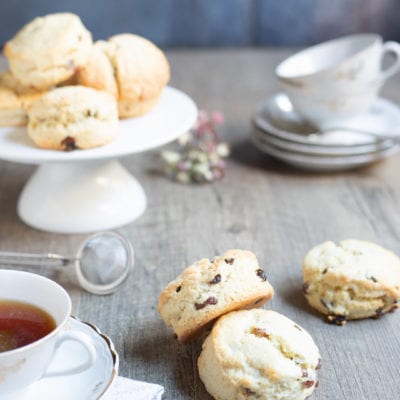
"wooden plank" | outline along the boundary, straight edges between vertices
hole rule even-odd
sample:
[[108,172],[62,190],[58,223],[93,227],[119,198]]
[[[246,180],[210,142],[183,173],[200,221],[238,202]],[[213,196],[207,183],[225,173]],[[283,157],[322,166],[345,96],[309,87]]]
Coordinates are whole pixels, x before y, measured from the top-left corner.
[[[172,84],[192,95],[200,107],[209,110],[219,109],[225,113],[224,137],[234,146],[226,177],[215,185],[185,186],[169,181],[155,171],[157,151],[125,157],[122,162],[143,184],[149,200],[147,212],[134,223],[117,230],[131,239],[136,251],[135,270],[119,291],[112,295],[101,297],[85,293],[77,288],[72,271],[57,272],[39,271],[64,285],[74,298],[74,312],[83,319],[94,323],[112,338],[120,355],[120,373],[124,376],[162,384],[166,391],[165,400],[210,400],[198,376],[196,363],[201,344],[182,346],[177,344],[158,316],[156,308],[158,296],[163,287],[193,261],[235,247],[250,249],[256,253],[276,291],[276,296],[267,306],[292,318],[312,334],[322,353],[321,385],[311,399],[320,400],[360,399],[365,400],[396,400],[400,389],[398,374],[400,367],[399,311],[380,319],[348,323],[345,327],[328,326],[308,306],[301,292],[301,265],[304,255],[312,246],[328,239],[337,240],[352,237],[374,241],[400,253],[400,182],[398,178],[400,155],[367,168],[346,173],[326,174],[303,173],[282,165],[261,153],[248,142],[250,118],[258,103],[279,89],[272,73],[278,62],[290,54],[291,50],[232,50],[168,51],[172,69]],[[21,223],[16,215],[15,207],[19,192],[35,167],[0,161],[0,249],[74,253],[84,235],[56,235],[34,230]],[[400,103],[400,77],[396,75],[384,89],[383,96]]]

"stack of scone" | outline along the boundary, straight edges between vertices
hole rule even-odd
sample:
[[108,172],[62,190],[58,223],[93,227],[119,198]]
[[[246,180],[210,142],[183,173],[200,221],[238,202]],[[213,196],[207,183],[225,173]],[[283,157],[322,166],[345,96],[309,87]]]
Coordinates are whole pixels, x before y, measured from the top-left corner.
[[28,125],[28,134],[39,147],[60,150],[84,149],[104,145],[116,138],[118,118],[136,117],[145,114],[154,107],[169,79],[169,64],[162,51],[149,41],[136,35],[124,34],[113,36],[107,41],[100,41],[93,44],[91,33],[84,27],[79,17],[70,13],[59,13],[36,18],[21,29],[4,47],[4,55],[8,58],[9,70],[0,74],[0,126],[15,126]]
[[274,291],[267,279],[265,271],[260,267],[254,253],[242,250],[229,250],[221,256],[210,259],[202,259],[186,269],[162,291],[158,304],[159,313],[166,324],[172,327],[179,341],[186,342],[199,337],[211,330],[204,342],[198,362],[199,374],[209,393],[217,400],[236,400],[249,399],[272,400],[291,399],[302,400],[309,396],[318,384],[316,371],[320,368],[320,357],[318,349],[310,335],[297,324],[280,314],[259,308],[272,298]]

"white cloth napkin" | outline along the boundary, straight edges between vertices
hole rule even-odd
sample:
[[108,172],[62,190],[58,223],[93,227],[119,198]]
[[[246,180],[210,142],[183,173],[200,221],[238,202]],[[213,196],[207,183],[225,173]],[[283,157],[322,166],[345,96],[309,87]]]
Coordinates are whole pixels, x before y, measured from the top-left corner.
[[108,391],[102,396],[101,400],[161,400],[162,395],[164,392],[164,388],[160,385],[137,381],[131,379],[120,377],[116,377],[116,378]]

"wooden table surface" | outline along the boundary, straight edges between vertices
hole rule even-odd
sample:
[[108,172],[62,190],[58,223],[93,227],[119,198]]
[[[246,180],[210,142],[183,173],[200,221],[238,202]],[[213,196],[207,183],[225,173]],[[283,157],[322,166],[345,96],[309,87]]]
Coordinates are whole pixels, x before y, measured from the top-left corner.
[[[383,162],[352,172],[329,174],[305,173],[283,165],[260,152],[249,143],[250,118],[258,103],[279,89],[272,73],[278,62],[290,54],[289,50],[266,49],[222,50],[194,50],[168,51],[172,69],[172,84],[191,95],[202,109],[223,111],[226,121],[221,132],[234,148],[229,160],[226,177],[218,183],[195,186],[185,186],[169,181],[154,170],[157,152],[126,157],[121,162],[142,182],[148,197],[148,208],[142,217],[130,225],[117,229],[132,241],[136,252],[136,266],[128,280],[115,294],[103,297],[89,294],[79,289],[72,270],[56,271],[36,270],[63,285],[73,297],[74,313],[84,320],[92,322],[112,338],[120,357],[120,375],[164,385],[166,399],[210,399],[199,379],[196,366],[201,344],[179,345],[158,316],[156,308],[158,296],[163,287],[194,260],[218,254],[229,248],[249,249],[255,252],[275,289],[276,295],[267,306],[292,318],[312,334],[322,354],[322,366],[319,386],[312,398],[316,400],[397,400],[400,392],[400,311],[377,320],[367,320],[349,323],[343,327],[329,326],[308,306],[301,292],[301,265],[303,257],[312,246],[328,239],[335,241],[350,237],[373,241],[400,253],[400,156],[395,156]],[[0,161],[0,250],[45,251],[73,254],[85,236],[52,234],[32,229],[22,223],[16,215],[16,204],[19,192],[36,167]],[[382,95],[400,104],[400,75],[387,82]]]

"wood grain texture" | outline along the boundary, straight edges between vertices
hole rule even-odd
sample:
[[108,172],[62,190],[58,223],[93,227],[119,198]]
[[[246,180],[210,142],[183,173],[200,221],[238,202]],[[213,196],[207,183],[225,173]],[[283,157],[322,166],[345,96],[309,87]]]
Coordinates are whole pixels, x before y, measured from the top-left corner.
[[[163,287],[193,261],[206,256],[212,256],[234,247],[254,250],[276,291],[276,296],[267,306],[292,318],[311,333],[320,349],[323,359],[319,386],[312,400],[396,400],[400,391],[400,338],[399,333],[400,311],[380,319],[352,322],[343,327],[327,325],[307,304],[301,293],[301,265],[303,257],[311,247],[327,239],[338,240],[350,237],[374,241],[400,254],[400,179],[400,155],[378,164],[348,173],[324,174],[303,173],[282,165],[261,153],[248,142],[250,118],[258,103],[278,90],[273,71],[278,62],[289,55],[289,50],[235,50],[169,51],[168,55],[172,66],[172,84],[190,94],[201,108],[208,110],[220,109],[226,116],[223,135],[233,146],[226,177],[218,183],[198,186],[183,186],[168,180],[155,171],[156,152],[123,158],[123,163],[144,185],[149,201],[147,212],[134,223],[117,230],[132,240],[136,253],[135,270],[120,290],[111,296],[101,297],[82,292],[76,285],[72,271],[38,271],[65,286],[74,298],[74,312],[82,319],[95,323],[112,338],[120,355],[120,373],[124,376],[161,384],[165,387],[165,400],[210,400],[198,376],[196,364],[201,344],[178,345],[169,329],[164,326],[156,311],[158,296]],[[48,251],[73,254],[83,237],[79,235],[57,235],[33,230],[19,221],[15,211],[18,194],[35,167],[0,161],[0,250]],[[400,76],[396,76],[384,87],[383,96],[400,103]]]
[[0,0],[0,47],[15,34],[20,27],[35,17],[49,13],[70,11],[78,14],[96,39],[104,39],[114,34],[124,32],[132,32],[146,37],[165,47],[186,46],[243,46],[266,45],[280,46],[285,45],[307,45],[342,35],[365,31],[372,31],[382,34],[385,39],[400,40],[400,30],[398,19],[400,4],[397,0],[289,0],[282,1],[272,0],[122,0],[116,2],[101,0],[95,2],[76,0],[63,1],[59,0]]

